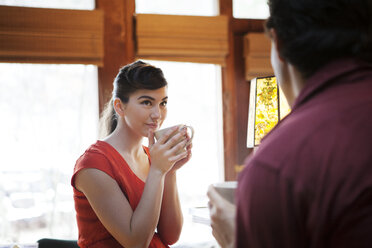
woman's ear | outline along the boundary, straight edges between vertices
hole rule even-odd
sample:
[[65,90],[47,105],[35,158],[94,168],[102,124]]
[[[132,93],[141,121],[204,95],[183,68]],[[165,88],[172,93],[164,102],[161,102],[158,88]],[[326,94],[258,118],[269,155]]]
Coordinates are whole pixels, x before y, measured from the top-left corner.
[[125,108],[123,103],[122,102],[119,98],[115,98],[113,104],[114,109],[118,116],[122,116],[120,117],[124,116],[124,108]]

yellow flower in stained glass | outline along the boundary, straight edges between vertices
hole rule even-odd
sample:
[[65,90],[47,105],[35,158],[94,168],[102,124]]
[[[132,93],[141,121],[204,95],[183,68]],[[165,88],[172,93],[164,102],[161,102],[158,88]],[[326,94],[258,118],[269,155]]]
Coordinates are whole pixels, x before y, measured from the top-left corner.
[[271,78],[264,78],[261,80],[257,80],[257,84],[256,89],[257,91],[256,96],[257,96],[256,101],[255,132],[255,145],[258,145],[263,137],[277,124],[278,120],[279,113],[278,106],[278,89],[275,77]]

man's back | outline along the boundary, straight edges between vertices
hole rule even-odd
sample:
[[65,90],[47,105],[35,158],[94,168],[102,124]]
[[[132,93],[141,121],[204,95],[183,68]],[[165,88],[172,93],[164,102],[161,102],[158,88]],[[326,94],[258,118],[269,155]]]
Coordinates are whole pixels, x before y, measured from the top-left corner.
[[237,224],[237,247],[370,247],[372,243],[372,184],[372,91],[372,67],[352,60],[343,60],[328,65],[309,79],[305,87],[297,98],[291,114],[286,118],[264,139],[255,155],[248,159],[246,168],[239,176]]

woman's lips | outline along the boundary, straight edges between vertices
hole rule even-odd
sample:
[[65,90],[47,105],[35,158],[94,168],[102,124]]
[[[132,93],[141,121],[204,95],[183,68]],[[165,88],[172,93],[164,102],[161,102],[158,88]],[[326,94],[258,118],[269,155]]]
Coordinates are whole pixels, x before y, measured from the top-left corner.
[[146,124],[150,127],[148,128],[157,129],[158,128],[158,124],[152,123],[148,124]]

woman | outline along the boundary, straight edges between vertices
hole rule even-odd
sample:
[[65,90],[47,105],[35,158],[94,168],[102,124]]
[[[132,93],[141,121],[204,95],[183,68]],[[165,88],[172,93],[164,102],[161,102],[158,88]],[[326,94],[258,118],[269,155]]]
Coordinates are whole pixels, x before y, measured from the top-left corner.
[[[107,122],[108,136],[89,147],[77,161],[71,183],[74,188],[74,197],[79,233],[78,243],[80,247],[167,247],[178,240],[182,227],[183,220],[176,183],[176,171],[186,163],[191,157],[191,144],[183,153],[176,154],[189,140],[185,130],[178,132],[175,128],[169,131],[155,143],[154,138],[154,131],[160,127],[167,115],[167,83],[160,69],[140,61],[122,67],[114,81],[114,86],[112,98],[106,108],[104,118]],[[148,137],[149,143],[149,148],[142,146],[142,137]],[[168,140],[174,132],[178,133]]]

